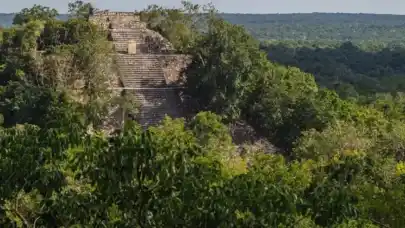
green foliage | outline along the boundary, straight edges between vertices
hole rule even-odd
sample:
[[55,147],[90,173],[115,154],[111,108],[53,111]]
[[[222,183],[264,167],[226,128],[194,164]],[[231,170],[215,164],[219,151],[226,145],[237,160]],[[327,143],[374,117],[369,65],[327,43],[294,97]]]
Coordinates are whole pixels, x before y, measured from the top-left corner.
[[194,44],[199,35],[199,29],[201,29],[203,23],[206,19],[205,14],[213,10],[209,5],[203,6],[186,1],[182,1],[182,8],[166,8],[156,5],[149,5],[148,8],[138,12],[142,21],[146,22],[149,29],[156,31],[169,40],[177,51],[185,53],[188,53],[190,49],[194,47]]
[[386,15],[355,13],[302,13],[280,14],[234,14],[226,13],[219,16],[234,24],[242,25],[256,38],[260,40],[288,40],[301,41],[303,40],[328,42],[333,41],[350,41],[361,42],[365,40],[389,42],[403,41],[405,30],[401,26],[404,19],[403,15]]
[[[405,30],[401,27],[404,20],[404,15],[357,14],[341,13],[304,13],[282,14],[250,14],[228,13],[220,13],[220,17],[233,24],[241,25],[247,29],[249,33],[261,41],[272,40],[289,40],[304,41],[302,40],[329,42],[338,41],[352,41],[356,42],[371,41],[394,42],[403,41]],[[13,20],[14,14],[0,14],[0,26],[7,27],[11,26]],[[82,1],[71,1],[72,9],[77,9],[77,6],[86,6],[79,9],[87,9],[88,3],[83,1],[84,4],[79,3]],[[66,19],[70,16],[62,14],[58,17],[61,19]],[[83,10],[81,16],[88,15],[88,10]],[[185,6],[180,9],[176,9],[181,11],[185,9]]]
[[93,13],[95,9],[91,3],[86,3],[82,1],[78,0],[71,2],[68,5],[69,10],[68,11],[71,17],[82,18],[88,20],[89,18]]
[[[0,129],[0,227],[309,227],[365,227],[403,227],[405,206],[405,176],[404,151],[405,129],[402,94],[380,94],[357,100],[342,100],[336,92],[318,86],[313,75],[296,68],[269,62],[256,41],[241,27],[230,24],[220,18],[210,9],[203,32],[198,32],[190,20],[195,19],[184,12],[200,12],[200,7],[184,2],[184,9],[169,10],[154,6],[143,14],[151,24],[171,39],[180,38],[176,46],[192,55],[192,64],[186,69],[188,93],[200,102],[202,111],[189,120],[165,118],[161,124],[146,129],[131,121],[126,121],[121,130],[107,136],[97,128],[104,115],[105,101],[110,98],[105,85],[108,80],[111,47],[106,40],[106,35],[86,19],[88,5],[78,1],[69,5],[74,17],[63,23],[46,16],[46,7],[23,11],[27,21],[2,32],[0,63],[0,115],[2,125]],[[284,154],[265,154],[252,146],[248,153],[240,154],[241,147],[233,144],[229,128],[222,123],[240,119],[252,125],[259,134],[283,150]],[[118,101],[124,109],[133,112],[133,106],[124,97]],[[72,88],[77,81],[82,82],[81,90]],[[349,96],[355,92],[341,88]],[[183,21],[187,22],[184,26],[176,27]],[[158,18],[169,20],[156,22]],[[38,50],[46,51],[38,56]],[[97,126],[89,131],[91,125]]]
[[322,163],[329,161],[335,157],[344,155],[349,153],[362,154],[369,152],[373,145],[373,140],[368,137],[366,129],[359,129],[354,126],[353,123],[348,123],[339,122],[330,124],[323,132],[319,132],[313,129],[307,132],[301,137],[294,154],[299,158],[304,159],[310,159],[317,160]]
[[[17,82],[12,82],[8,85],[3,87],[0,96],[0,111],[4,119],[4,127],[10,127],[19,124],[33,124],[46,129],[55,128],[63,128],[66,130],[79,131],[83,124],[81,119],[83,119],[77,111],[80,107],[70,102],[65,94],[54,90],[41,87],[29,86],[25,86]],[[80,125],[76,126],[75,127],[75,123]]]
[[242,27],[232,25],[212,15],[208,22],[208,31],[202,35],[191,52],[193,56],[192,62],[186,71],[187,76],[187,81],[188,93],[199,101],[200,109],[206,109],[213,110],[217,113],[224,114],[227,118],[234,119],[239,117],[241,113],[240,108],[252,88],[251,84],[256,82],[268,65],[263,55],[258,49],[258,43],[246,33]]
[[268,53],[268,58],[280,64],[298,67],[303,71],[314,74],[318,83],[323,86],[336,90],[339,94],[345,98],[352,97],[357,99],[360,95],[369,96],[377,92],[387,92],[404,91],[404,83],[403,78],[404,72],[403,57],[404,53],[403,42],[397,43],[388,43],[373,41],[359,43],[347,42],[328,42],[330,43],[316,42],[284,41],[274,41],[262,44],[262,49]]
[[[27,126],[20,129],[11,129],[2,134],[0,142],[13,144],[12,153],[1,152],[2,175],[6,176],[18,167],[10,166],[4,168],[9,162],[24,165],[24,169],[29,175],[23,172],[7,181],[12,184],[3,186],[1,193],[6,201],[4,210],[9,220],[2,225],[23,223],[52,226],[69,225],[83,225],[96,226],[113,224],[126,227],[141,226],[169,226],[181,224],[186,227],[244,225],[264,226],[282,224],[292,224],[297,221],[298,214],[293,206],[297,199],[294,195],[303,191],[311,180],[308,167],[297,164],[288,165],[280,156],[262,156],[255,159],[249,172],[237,175],[229,179],[228,175],[224,176],[222,169],[227,169],[226,164],[219,162],[216,157],[207,156],[200,152],[198,144],[191,131],[185,129],[181,120],[174,120],[167,119],[161,127],[153,128],[144,133],[138,126],[129,124],[123,132],[109,140],[99,135],[87,136],[83,142],[57,147],[58,152],[50,152],[48,148],[52,143],[46,138],[31,143],[35,136],[39,134],[39,128]],[[22,198],[26,199],[26,204],[14,206],[13,202],[18,201],[23,202]],[[25,156],[16,156],[19,149],[25,149]],[[14,138],[24,140],[17,143],[12,142],[12,136],[21,136]],[[252,198],[247,195],[253,189],[257,197]],[[49,183],[48,189],[41,189],[43,183]],[[17,183],[24,186],[24,191],[20,192]],[[69,148],[68,145],[80,145],[85,146]],[[240,212],[251,216],[245,218]],[[43,137],[54,137],[45,133]],[[19,147],[26,144],[31,147]],[[302,178],[296,179],[297,174]],[[269,205],[272,200],[274,204]]]
[[333,227],[340,228],[376,228],[380,226],[374,225],[371,221],[363,220],[350,220],[340,224]]
[[190,123],[190,127],[193,131],[196,137],[201,140],[204,144],[207,143],[211,140],[218,140],[218,143],[231,143],[231,139],[229,135],[228,129],[221,123],[222,119],[217,115],[211,112],[199,112]]
[[[108,43],[106,34],[100,30],[97,26],[82,18],[73,18],[64,22],[55,20],[50,18],[46,21],[32,20],[28,21],[21,26],[12,28],[3,33],[4,42],[1,47],[4,54],[2,74],[2,84],[7,85],[9,81],[18,81],[21,85],[21,90],[31,91],[31,87],[35,90],[48,90],[58,93],[65,93],[78,99],[84,101],[89,105],[85,107],[87,123],[92,122],[96,125],[100,123],[103,114],[105,110],[105,101],[109,99],[107,93],[108,72],[112,63],[112,59],[106,58],[112,50],[111,45]],[[74,88],[76,81],[81,81],[85,84],[81,92]],[[43,50],[46,52],[38,53],[36,50]],[[25,115],[29,115],[24,110]]]
[[20,25],[36,20],[44,21],[53,20],[58,14],[57,10],[47,7],[39,5],[35,5],[31,8],[25,8],[15,15],[13,22],[14,25]]

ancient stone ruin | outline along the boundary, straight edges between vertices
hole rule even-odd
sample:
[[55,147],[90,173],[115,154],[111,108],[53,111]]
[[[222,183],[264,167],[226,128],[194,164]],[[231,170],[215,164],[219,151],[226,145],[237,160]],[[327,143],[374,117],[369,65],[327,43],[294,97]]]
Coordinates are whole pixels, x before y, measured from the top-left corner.
[[181,72],[187,65],[189,61],[189,56],[175,54],[175,51],[170,43],[158,33],[148,29],[145,23],[140,21],[139,16],[134,13],[122,12],[98,11],[89,19],[109,32],[109,38],[112,42],[115,50],[115,58],[123,90],[134,95],[136,102],[140,105],[139,110],[135,117],[141,125],[146,126],[153,125],[157,123],[167,115],[174,118],[182,116],[179,99],[178,92],[181,88],[179,81]]
[[[141,125],[145,127],[156,124],[163,119],[165,115],[175,118],[187,116],[189,110],[185,112],[181,106],[179,91],[182,92],[181,74],[183,70],[190,62],[190,56],[175,54],[175,51],[170,43],[158,33],[147,28],[146,24],[140,20],[139,16],[134,13],[122,12],[98,11],[89,19],[98,24],[104,29],[108,31],[109,39],[112,43],[115,50],[114,57],[116,63],[114,72],[118,72],[120,83],[115,83],[112,87],[117,91],[122,91],[135,97],[135,103],[139,104],[138,112],[134,117]],[[243,150],[245,143],[255,148],[260,148],[264,151],[271,153],[275,151],[274,147],[265,140],[258,137],[253,128],[244,124],[230,125],[231,134],[236,144],[241,145],[238,150]],[[108,131],[116,129],[122,126],[123,119],[128,118],[128,113],[122,112],[122,108],[111,109],[106,129]]]

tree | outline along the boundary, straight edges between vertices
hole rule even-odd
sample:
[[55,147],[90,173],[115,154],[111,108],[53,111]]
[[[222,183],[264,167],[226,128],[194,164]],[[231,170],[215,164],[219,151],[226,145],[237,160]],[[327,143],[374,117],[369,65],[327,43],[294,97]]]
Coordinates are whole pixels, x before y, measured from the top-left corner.
[[58,14],[58,10],[39,5],[35,5],[31,8],[25,8],[20,12],[16,14],[13,20],[13,24],[16,25],[21,25],[29,22],[30,21],[37,20],[46,21],[54,19]]
[[156,5],[150,5],[145,9],[138,12],[142,21],[146,22],[149,29],[159,32],[163,37],[167,38],[178,52],[184,53],[188,53],[189,49],[193,47],[199,35],[199,29],[204,28],[207,13],[214,9],[209,5],[203,6],[186,1],[182,1],[182,8],[166,8]]
[[198,100],[203,110],[211,110],[217,113],[225,115],[229,119],[234,119],[239,117],[241,113],[241,107],[252,88],[252,84],[256,82],[268,68],[268,63],[263,54],[258,50],[258,44],[242,27],[231,24],[211,14],[211,18],[208,21],[208,29],[200,38],[191,52],[193,56],[192,62],[186,70],[188,93]]
[[[210,11],[206,29],[192,35],[192,42],[186,48],[192,56],[193,63],[187,68],[189,92],[202,103],[202,111],[189,120],[166,117],[160,124],[145,129],[133,121],[125,121],[121,129],[107,135],[99,129],[88,130],[88,126],[103,117],[104,99],[109,100],[105,87],[110,77],[111,49],[105,35],[84,16],[63,21],[32,20],[4,31],[0,51],[0,124],[0,227],[241,227],[366,228],[385,227],[402,228],[405,223],[405,167],[404,156],[405,146],[404,99],[402,95],[376,95],[363,100],[343,100],[335,91],[319,87],[313,75],[294,67],[288,67],[269,62],[255,40],[242,28],[225,22]],[[260,135],[265,137],[289,153],[265,154],[260,148],[235,145],[224,122],[230,120],[243,120],[254,126]],[[124,110],[133,111],[129,96],[116,99]],[[181,9],[173,9],[176,23],[187,17]],[[351,54],[356,48],[347,43],[343,48]],[[169,30],[173,29],[171,22],[162,22]],[[83,3],[77,2],[70,8],[81,7]],[[37,55],[38,47],[46,52]],[[297,50],[286,50],[288,56]],[[243,147],[249,153],[240,153]],[[315,69],[323,64],[314,64]],[[322,52],[318,47],[314,53]]]
[[80,0],[75,0],[77,1],[71,2],[68,5],[68,11],[70,15],[70,17],[81,18],[88,20],[90,16],[94,14],[95,9],[91,3],[86,3]]

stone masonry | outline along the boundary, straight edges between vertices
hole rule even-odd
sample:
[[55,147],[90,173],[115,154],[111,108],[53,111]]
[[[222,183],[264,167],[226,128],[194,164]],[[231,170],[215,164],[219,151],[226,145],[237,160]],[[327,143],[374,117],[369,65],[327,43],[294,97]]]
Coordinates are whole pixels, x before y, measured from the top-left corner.
[[178,93],[180,87],[181,89],[180,74],[190,61],[188,56],[176,54],[171,44],[157,32],[148,29],[145,23],[141,22],[139,16],[134,13],[122,12],[98,11],[89,19],[98,24],[103,28],[109,31],[109,38],[112,42],[114,46],[116,63],[118,67],[118,72],[125,92],[133,94],[139,107],[139,112],[135,117],[141,125],[145,127],[156,124],[167,115],[175,118],[182,116]]

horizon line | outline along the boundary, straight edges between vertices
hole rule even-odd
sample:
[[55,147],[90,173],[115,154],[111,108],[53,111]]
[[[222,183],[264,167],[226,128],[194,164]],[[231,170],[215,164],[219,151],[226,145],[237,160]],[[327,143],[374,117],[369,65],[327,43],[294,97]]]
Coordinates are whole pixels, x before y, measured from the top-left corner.
[[[235,14],[254,15],[282,15],[301,14],[354,14],[373,15],[380,15],[399,16],[405,16],[405,14],[382,13],[362,12],[319,12],[315,11],[313,12],[284,12],[280,13],[274,12],[264,13],[244,12],[220,12],[217,14]],[[13,15],[11,14],[16,14],[19,12],[0,12],[0,14],[6,14]],[[112,12],[134,12],[137,10],[129,11],[119,11],[113,10],[115,11],[109,10]],[[63,13],[59,13],[59,15],[65,15],[70,14],[67,12],[61,12]]]

